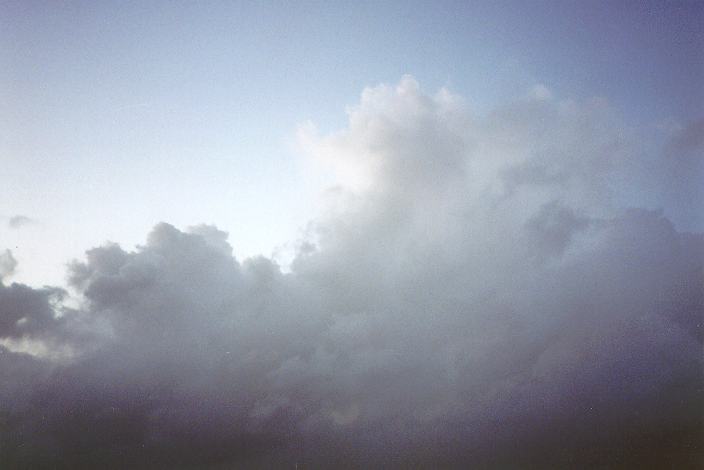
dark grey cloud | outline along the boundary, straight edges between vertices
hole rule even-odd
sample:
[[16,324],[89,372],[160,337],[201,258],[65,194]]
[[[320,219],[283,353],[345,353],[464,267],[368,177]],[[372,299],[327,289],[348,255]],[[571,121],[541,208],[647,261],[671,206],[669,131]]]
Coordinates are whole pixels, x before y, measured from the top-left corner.
[[163,222],[152,229],[144,245],[130,252],[113,243],[92,249],[69,267],[69,287],[79,303],[67,301],[65,290],[10,284],[0,288],[0,457],[12,468],[364,468],[571,468],[648,466],[696,468],[703,458],[702,375],[704,235],[679,233],[663,212],[615,207],[609,178],[631,154],[617,123],[601,103],[559,103],[545,96],[514,104],[487,117],[475,117],[450,93],[427,96],[407,77],[397,86],[368,89],[350,113],[350,127],[324,138],[302,130],[303,147],[339,170],[342,185],[330,194],[330,206],[312,223],[289,272],[267,258],[235,259],[225,233],[209,225],[183,231]]

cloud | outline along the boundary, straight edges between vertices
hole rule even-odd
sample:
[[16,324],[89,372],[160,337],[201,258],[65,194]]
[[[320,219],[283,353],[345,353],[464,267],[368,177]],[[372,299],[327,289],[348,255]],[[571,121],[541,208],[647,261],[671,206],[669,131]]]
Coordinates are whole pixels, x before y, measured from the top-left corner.
[[689,122],[671,136],[664,149],[664,158],[659,166],[660,178],[659,184],[662,189],[662,199],[672,207],[676,207],[680,217],[686,221],[683,225],[689,229],[704,226],[704,187],[701,183],[704,179],[704,119],[700,119]]
[[4,252],[0,253],[0,280],[13,274],[17,266],[17,262],[12,253],[8,248]]
[[702,345],[704,234],[679,233],[663,212],[619,206],[612,180],[635,155],[626,132],[603,100],[578,103],[529,98],[476,117],[461,99],[445,90],[428,96],[410,76],[397,85],[366,88],[345,129],[323,137],[309,127],[301,131],[302,148],[339,172],[341,185],[327,194],[329,206],[311,225],[288,272],[268,258],[235,259],[225,233],[209,225],[182,230],[162,222],[134,252],[113,243],[91,249],[69,267],[69,287],[78,297],[72,305],[63,290],[14,284],[0,288],[0,375],[0,453],[14,467],[219,468],[324,467],[537,467],[657,465],[694,468],[702,458]]
[[23,215],[15,215],[10,217],[8,223],[8,227],[12,229],[18,229],[24,226],[33,224],[35,221]]
[[553,95],[549,88],[542,84],[536,84],[530,91],[528,95],[531,98],[538,100],[547,100],[552,99]]

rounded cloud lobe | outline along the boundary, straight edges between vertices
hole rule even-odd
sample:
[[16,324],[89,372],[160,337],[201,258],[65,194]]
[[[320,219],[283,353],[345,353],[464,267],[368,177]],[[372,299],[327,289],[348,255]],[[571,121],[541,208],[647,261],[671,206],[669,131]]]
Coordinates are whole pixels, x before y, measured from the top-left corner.
[[35,289],[18,284],[0,285],[0,457],[14,467],[222,468],[321,467],[562,467],[652,465],[695,467],[703,458],[702,373],[704,235],[678,232],[663,213],[621,206],[614,181],[628,181],[622,170],[635,157],[630,137],[602,99],[583,103],[555,100],[546,88],[486,116],[474,116],[460,98],[444,90],[432,96],[424,94],[413,79],[405,76],[396,87],[381,86],[364,90],[360,103],[349,111],[349,127],[324,137],[309,126],[301,131],[302,148],[338,171],[341,185],[327,192],[328,207],[310,226],[288,272],[266,257],[236,260],[225,233],[206,225],[181,231],[167,224],[156,225],[144,244],[131,253],[114,244],[92,249],[70,267],[70,287],[81,301],[69,309],[62,289]]

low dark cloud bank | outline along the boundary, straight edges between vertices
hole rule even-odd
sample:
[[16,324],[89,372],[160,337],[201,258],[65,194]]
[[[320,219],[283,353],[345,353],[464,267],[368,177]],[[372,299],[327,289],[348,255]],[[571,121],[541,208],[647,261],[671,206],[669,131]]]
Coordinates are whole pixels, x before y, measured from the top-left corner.
[[[580,468],[629,467],[697,468],[704,457],[702,349],[704,235],[678,232],[664,213],[618,204],[618,185],[628,185],[635,153],[631,134],[601,99],[579,104],[536,95],[485,116],[475,116],[459,98],[444,91],[425,96],[413,80],[405,77],[398,86],[366,89],[345,130],[321,138],[311,126],[301,128],[301,147],[338,170],[341,185],[328,191],[328,207],[303,236],[289,273],[267,258],[235,259],[225,233],[206,225],[183,231],[159,223],[133,253],[113,244],[94,248],[70,267],[68,289],[0,285],[0,460],[5,468],[291,468],[469,468]],[[667,159],[683,145],[693,162],[699,136],[684,134],[665,151]],[[15,269],[10,253],[2,258],[3,273]]]

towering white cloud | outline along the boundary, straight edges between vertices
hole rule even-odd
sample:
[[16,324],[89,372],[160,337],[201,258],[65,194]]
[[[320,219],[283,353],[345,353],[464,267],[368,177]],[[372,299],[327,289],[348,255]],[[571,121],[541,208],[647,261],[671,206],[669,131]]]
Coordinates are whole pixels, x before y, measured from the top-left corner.
[[131,253],[114,244],[95,248],[70,267],[70,286],[80,298],[80,308],[67,308],[60,290],[38,290],[15,284],[0,289],[0,375],[0,454],[12,466],[173,468],[178,467],[345,467],[590,466],[650,463],[693,468],[702,458],[702,348],[704,235],[678,233],[662,212],[622,207],[615,184],[629,183],[627,169],[637,157],[632,136],[600,99],[582,103],[555,100],[545,87],[486,116],[475,116],[460,98],[444,90],[430,97],[408,76],[395,87],[381,86],[364,90],[360,103],[349,111],[349,127],[322,137],[310,125],[300,129],[301,148],[337,169],[341,184],[327,193],[329,206],[311,226],[288,273],[267,258],[235,259],[225,233],[207,225],[181,231],[165,223],[154,228],[144,245]]

